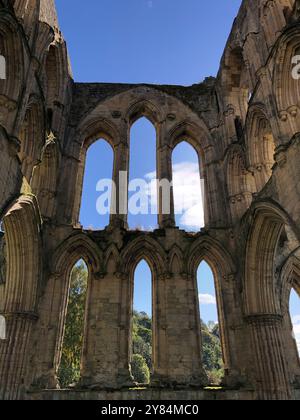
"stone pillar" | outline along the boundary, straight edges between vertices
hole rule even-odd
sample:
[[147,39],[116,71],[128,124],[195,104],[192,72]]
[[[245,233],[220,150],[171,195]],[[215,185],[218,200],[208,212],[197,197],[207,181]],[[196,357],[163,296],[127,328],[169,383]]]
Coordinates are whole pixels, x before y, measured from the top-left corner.
[[127,142],[120,142],[114,149],[113,189],[112,198],[112,210],[110,218],[110,227],[116,227],[127,228],[128,204],[128,192],[129,170],[129,148]]
[[0,400],[17,400],[21,398],[27,384],[28,366],[28,349],[32,343],[30,341],[33,329],[36,324],[37,316],[33,313],[29,312],[11,313],[0,313],[4,317],[6,322],[6,340],[0,340]]
[[254,357],[255,365],[250,368],[254,370],[254,380],[256,384],[257,396],[258,400],[287,400],[292,399],[291,385],[289,379],[287,363],[284,352],[283,335],[283,320],[282,316],[274,314],[258,314],[260,315],[247,316],[246,320],[249,326],[251,335],[251,341],[253,348],[252,352]]
[[207,384],[207,378],[202,365],[202,344],[199,311],[197,293],[195,281],[189,276],[177,272],[169,276],[161,276],[156,284],[155,291],[156,305],[154,319],[154,336],[155,340],[154,357],[154,374],[152,380],[152,384],[158,386],[196,386],[200,387]]
[[22,195],[4,216],[4,226],[6,239],[7,261],[7,269],[5,283],[0,286],[0,315],[4,317],[6,322],[6,339],[0,342],[0,399],[13,400],[20,398],[24,388],[28,386],[29,356],[32,346],[32,332],[36,324],[37,318],[36,309],[38,301],[38,290],[40,277],[41,263],[40,221],[37,203],[34,197]]
[[94,277],[91,279],[89,295],[87,307],[87,323],[85,331],[85,337],[82,362],[81,386],[91,389],[119,389],[123,387],[131,387],[133,383],[129,370],[130,307],[130,283],[128,277],[115,271],[115,261],[112,259],[108,266],[107,274],[99,277]]
[[[174,198],[172,182],[173,178],[172,173],[172,151],[171,147],[167,145],[164,145],[158,148],[157,155],[157,177],[159,181],[158,190],[158,196],[159,228],[170,228],[175,227],[175,221]],[[169,184],[172,188],[168,189]]]

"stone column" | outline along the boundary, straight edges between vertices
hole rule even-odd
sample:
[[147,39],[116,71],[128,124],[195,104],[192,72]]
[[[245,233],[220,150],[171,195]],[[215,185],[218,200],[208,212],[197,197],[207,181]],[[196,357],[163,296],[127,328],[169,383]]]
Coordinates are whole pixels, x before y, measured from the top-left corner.
[[128,193],[129,171],[129,148],[127,142],[121,142],[114,148],[114,158],[113,181],[112,206],[111,205],[110,227],[116,227],[127,228],[128,204]]
[[191,277],[178,272],[169,276],[165,275],[160,277],[155,287],[156,307],[154,319],[154,335],[155,339],[154,364],[154,372],[152,384],[158,386],[196,386],[200,387],[207,384],[207,378],[202,366],[202,346],[200,322],[197,293],[195,281]]
[[163,229],[164,228],[171,228],[175,227],[175,221],[174,198],[172,182],[173,178],[172,173],[172,151],[171,147],[167,145],[162,145],[164,146],[159,147],[157,153],[157,177],[159,181],[158,190],[158,197],[159,227]]
[[4,316],[6,323],[6,340],[0,340],[0,400],[17,400],[21,398],[26,386],[28,386],[27,380],[28,370],[28,350],[31,344],[30,338],[32,334],[33,329],[36,325],[37,315],[30,312],[25,311],[18,313],[0,313],[0,314]]
[[250,329],[251,339],[255,364],[252,368],[254,371],[254,380],[256,384],[257,396],[258,400],[287,400],[292,399],[291,385],[289,379],[286,357],[284,352],[283,335],[283,320],[282,316],[274,314],[261,314],[257,315],[249,316],[246,319]]
[[129,348],[130,326],[129,313],[130,315],[130,286],[128,276],[115,272],[115,264],[112,260],[109,265],[107,274],[97,277],[93,277],[91,280],[87,309],[87,324],[85,330],[85,340],[82,361],[81,386],[91,389],[119,389],[126,386],[128,387],[134,385],[129,370]]

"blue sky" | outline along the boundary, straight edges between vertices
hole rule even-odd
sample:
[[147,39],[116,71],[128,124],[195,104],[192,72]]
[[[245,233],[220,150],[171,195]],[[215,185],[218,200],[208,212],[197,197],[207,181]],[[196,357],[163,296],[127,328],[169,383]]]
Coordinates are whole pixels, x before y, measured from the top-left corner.
[[[208,76],[217,74],[222,53],[234,19],[242,0],[223,1],[187,0],[88,0],[83,5],[82,0],[56,0],[60,25],[67,43],[75,81],[85,82],[144,83],[190,85],[201,81]],[[102,178],[111,178],[112,170],[112,151],[103,141],[95,144],[89,151],[84,184],[83,204],[80,219],[85,227],[102,228],[108,223],[108,216],[99,216],[96,210],[96,201],[100,194],[96,190],[97,181]],[[137,122],[131,131],[131,151],[130,178],[151,176],[155,170],[155,131],[149,122],[144,119]],[[212,275],[207,265],[203,264],[198,272],[199,292],[202,296],[201,315],[205,321],[217,321]],[[197,158],[190,147],[180,146],[173,156],[173,168],[179,179],[185,177],[192,179],[197,176],[198,166]],[[150,272],[144,262],[137,269],[136,276],[135,307],[150,313],[151,307],[151,289]],[[202,224],[200,212],[190,203],[192,210],[176,216],[177,223],[186,230],[197,230]],[[156,224],[156,216],[129,216],[130,227],[154,228]],[[292,313],[296,327],[300,325],[299,299],[293,294],[291,300]],[[199,193],[196,186],[190,195],[196,200]],[[180,196],[180,186],[178,194],[175,198]],[[140,157],[146,155],[147,159]]]

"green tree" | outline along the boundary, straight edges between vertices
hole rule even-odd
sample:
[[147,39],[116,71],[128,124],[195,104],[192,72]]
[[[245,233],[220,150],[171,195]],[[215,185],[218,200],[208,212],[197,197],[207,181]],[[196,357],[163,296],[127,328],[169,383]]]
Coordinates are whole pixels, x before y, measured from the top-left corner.
[[209,322],[207,326],[202,320],[201,323],[202,334],[203,354],[203,364],[211,384],[216,385],[220,384],[224,375],[224,369],[220,336],[219,329],[219,325]]
[[61,361],[58,374],[59,382],[62,388],[67,387],[71,384],[77,384],[80,378],[80,365],[83,341],[83,337],[85,313],[85,308],[87,292],[87,286],[88,272],[85,265],[82,261],[73,268],[71,275],[69,295],[67,312],[64,335],[62,355]]
[[[133,318],[133,359],[131,365],[132,374],[136,382],[141,383],[150,383],[150,373],[152,369],[152,320],[146,313],[142,312],[141,313],[134,311]],[[144,362],[143,364],[139,358],[139,363],[137,363],[136,355],[141,356]],[[148,373],[145,378],[145,369],[144,364],[145,362],[147,369]],[[142,381],[138,378],[143,378],[143,381]]]
[[148,384],[150,381],[150,371],[143,356],[139,354],[134,354],[132,358],[131,367],[132,374],[136,382],[140,384]]

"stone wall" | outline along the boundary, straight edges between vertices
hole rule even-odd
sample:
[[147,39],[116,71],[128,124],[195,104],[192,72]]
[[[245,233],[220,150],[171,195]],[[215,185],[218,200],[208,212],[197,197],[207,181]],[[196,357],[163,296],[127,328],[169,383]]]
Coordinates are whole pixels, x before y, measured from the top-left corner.
[[[300,294],[300,215],[299,163],[300,153],[300,81],[293,78],[293,57],[300,52],[299,0],[244,0],[227,43],[217,77],[191,87],[172,86],[75,83],[72,78],[65,41],[60,31],[53,2],[37,0],[16,1],[0,1],[0,51],[7,59],[7,81],[0,80],[0,215],[5,231],[4,263],[6,276],[0,285],[0,314],[7,319],[7,340],[0,342],[0,399],[102,399],[135,398],[166,399],[299,399],[300,363],[291,329],[288,301],[292,287]],[[95,139],[104,138],[114,150],[114,179],[118,185],[119,171],[129,170],[130,126],[141,117],[149,118],[157,130],[157,171],[159,179],[172,180],[171,152],[183,140],[188,141],[197,152],[205,185],[205,229],[195,234],[186,233],[175,226],[174,199],[170,196],[171,214],[165,215],[159,206],[158,229],[153,232],[129,231],[126,216],[120,212],[111,215],[109,227],[102,231],[84,231],[80,225],[79,217],[86,152]],[[142,258],[148,262],[152,271],[153,290],[154,342],[152,388],[137,395],[126,390],[134,385],[129,368],[131,353],[130,344],[134,269]],[[71,268],[80,259],[84,259],[89,270],[89,284],[81,378],[78,391],[57,391],[57,373],[60,362]],[[224,390],[219,393],[203,391],[208,382],[202,366],[202,353],[196,271],[203,259],[212,267],[215,278],[225,370]]]

